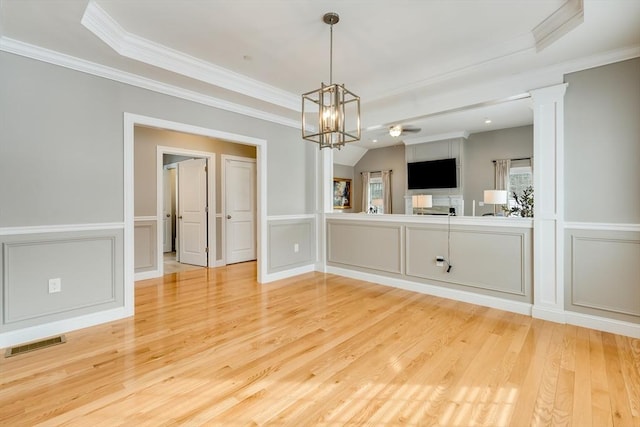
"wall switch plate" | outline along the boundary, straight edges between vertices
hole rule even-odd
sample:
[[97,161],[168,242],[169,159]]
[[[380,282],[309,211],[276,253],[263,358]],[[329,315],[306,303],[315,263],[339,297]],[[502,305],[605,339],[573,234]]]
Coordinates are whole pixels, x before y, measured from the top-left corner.
[[436,259],[436,266],[441,267],[445,266],[444,265],[444,257],[442,256],[437,256]]
[[477,204],[481,207],[485,206],[484,205],[484,202],[482,201],[481,201]]
[[48,284],[49,293],[56,293],[61,292],[61,278],[51,278],[53,279],[49,279]]
[[294,253],[298,253],[299,251],[299,245],[300,244],[296,243],[294,245]]

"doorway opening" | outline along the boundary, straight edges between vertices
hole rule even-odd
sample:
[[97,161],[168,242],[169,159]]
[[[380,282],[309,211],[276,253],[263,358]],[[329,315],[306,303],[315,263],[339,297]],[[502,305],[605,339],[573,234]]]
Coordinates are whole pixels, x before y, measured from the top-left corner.
[[[233,143],[255,147],[256,165],[256,193],[255,197],[256,215],[256,241],[257,281],[263,283],[268,281],[266,253],[266,210],[267,140],[182,123],[124,112],[124,168],[123,172],[124,192],[123,202],[124,208],[124,221],[125,225],[124,236],[125,300],[125,312],[133,315],[135,274],[134,263],[134,159],[135,127],[140,126],[168,130],[190,134],[210,137]],[[159,208],[160,216],[156,217],[157,229],[162,229],[161,207]],[[160,272],[156,269],[156,277],[161,277]],[[159,255],[163,253],[160,247]]]
[[210,251],[210,242],[209,235],[213,232],[208,225],[209,211],[215,212],[215,192],[209,192],[209,173],[215,173],[215,164],[208,160],[216,155],[210,152],[207,156],[185,155],[183,150],[161,147],[163,162],[157,166],[162,167],[162,180],[157,182],[162,185],[162,192],[158,191],[162,208],[162,247],[162,274],[184,271],[209,266],[209,254],[215,259],[215,247]]

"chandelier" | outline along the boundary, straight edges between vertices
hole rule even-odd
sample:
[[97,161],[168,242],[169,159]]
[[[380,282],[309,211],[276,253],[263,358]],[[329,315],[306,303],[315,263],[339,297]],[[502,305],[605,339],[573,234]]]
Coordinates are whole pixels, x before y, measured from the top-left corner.
[[323,21],[330,26],[330,59],[329,63],[330,73],[329,84],[321,83],[321,88],[302,94],[302,135],[303,139],[318,143],[320,148],[340,148],[347,143],[360,140],[361,131],[360,120],[360,98],[345,88],[344,84],[334,84],[332,72],[333,40],[333,25],[339,22],[339,17],[337,13],[330,12],[323,15]]

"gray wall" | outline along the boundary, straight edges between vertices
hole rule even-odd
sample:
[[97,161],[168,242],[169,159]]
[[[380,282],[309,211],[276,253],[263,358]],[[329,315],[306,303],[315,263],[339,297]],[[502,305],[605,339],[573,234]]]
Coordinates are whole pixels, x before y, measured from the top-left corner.
[[565,216],[568,221],[578,221],[616,223],[640,223],[640,58],[566,75],[565,80],[568,85],[565,102]]
[[[491,160],[533,157],[533,125],[521,127],[471,134],[464,144],[465,167],[464,174],[464,190],[465,210],[464,215],[471,215],[473,200],[477,203],[483,200],[483,191],[494,188],[494,165]],[[476,216],[480,216],[484,213],[493,212],[493,205],[480,207],[476,204]]]
[[565,217],[569,223],[565,235],[565,308],[570,311],[640,323],[640,200],[640,58],[565,75],[565,80],[568,85],[565,97]]
[[212,153],[216,154],[215,176],[216,186],[216,213],[221,213],[221,155],[225,154],[252,158],[256,158],[256,151],[254,146],[250,146],[222,141],[207,137],[165,130],[136,126],[134,134],[134,162],[135,216],[147,216],[156,215],[156,181],[157,177],[156,164],[156,152],[157,146],[166,146]]
[[392,194],[392,214],[404,214],[405,210],[404,202],[404,198],[406,190],[406,174],[405,151],[404,145],[400,145],[369,150],[367,152],[354,167],[354,191],[353,212],[362,212],[362,202],[361,198],[362,190],[361,172],[370,171],[393,170],[391,178]]
[[[22,294],[29,292],[38,311],[8,326],[3,316],[0,332],[104,310],[122,305],[123,277],[123,242],[121,230],[108,229],[95,231],[101,239],[106,235],[113,237],[113,250],[96,271],[90,272],[83,265],[96,255],[95,237],[87,238],[73,227],[123,222],[124,165],[123,140],[123,113],[127,112],[259,138],[267,140],[267,215],[312,213],[315,205],[315,145],[302,141],[299,130],[225,111],[8,53],[0,52],[0,127],[2,131],[0,144],[0,227],[49,226],[67,224],[71,230],[34,236],[36,242],[20,246],[19,256],[7,248],[17,240],[31,242],[34,235],[0,235],[4,255],[2,281],[2,290],[13,289],[10,293],[2,292],[2,307],[18,305]],[[93,292],[102,294],[106,283],[115,283],[115,301],[96,304],[85,297]],[[46,279],[62,277],[63,292],[48,295]],[[54,313],[45,308],[54,297],[60,300]],[[136,215],[151,214],[142,205]],[[48,262],[47,258],[54,254],[57,263]],[[24,259],[31,259],[27,273]]]

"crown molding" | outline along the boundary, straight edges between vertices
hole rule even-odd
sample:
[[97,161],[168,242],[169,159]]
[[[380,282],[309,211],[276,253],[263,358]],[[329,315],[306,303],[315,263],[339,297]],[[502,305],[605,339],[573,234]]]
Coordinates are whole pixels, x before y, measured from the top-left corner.
[[431,142],[446,140],[450,139],[461,138],[468,139],[469,135],[470,135],[468,131],[456,131],[447,133],[422,137],[411,138],[403,139],[403,143],[406,145],[412,145]]
[[584,22],[584,7],[583,0],[568,0],[563,5],[552,14],[534,28],[533,27],[532,33],[534,37],[537,52],[541,51],[555,42],[572,30]]
[[81,21],[82,25],[90,31],[120,55],[132,59],[235,92],[295,111],[301,112],[301,102],[299,96],[267,84],[194,57],[138,36],[123,29],[115,20],[93,1],[89,1]]
[[267,112],[198,93],[175,86],[167,84],[92,62],[54,51],[5,37],[0,36],[0,51],[14,54],[111,80],[194,102],[204,105],[290,127],[300,129],[301,125],[299,121]]

